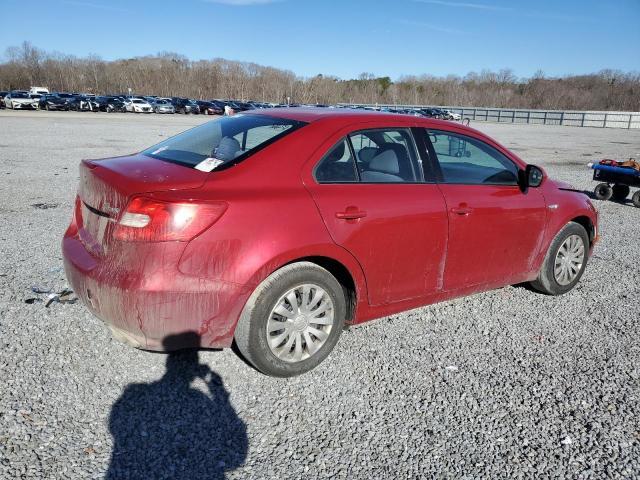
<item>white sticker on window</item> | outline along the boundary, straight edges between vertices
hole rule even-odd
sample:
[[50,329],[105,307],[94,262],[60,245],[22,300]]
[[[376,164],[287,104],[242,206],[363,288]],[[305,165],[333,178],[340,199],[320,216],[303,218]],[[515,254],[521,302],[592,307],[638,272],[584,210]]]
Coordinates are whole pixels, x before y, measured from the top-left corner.
[[220,165],[224,163],[224,161],[219,159],[209,157],[197,164],[194,168],[198,170],[206,172],[210,172],[216,168]]
[[152,154],[157,154],[163,151],[168,149],[170,147],[166,146],[163,146],[152,152]]

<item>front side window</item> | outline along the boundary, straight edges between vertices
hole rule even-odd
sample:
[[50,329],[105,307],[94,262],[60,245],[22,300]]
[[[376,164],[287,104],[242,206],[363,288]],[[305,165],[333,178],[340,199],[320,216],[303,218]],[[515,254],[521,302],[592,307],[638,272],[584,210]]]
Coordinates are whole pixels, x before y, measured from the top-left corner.
[[354,133],[349,136],[352,144],[361,181],[365,183],[381,183],[418,182],[420,177],[416,150],[410,130],[401,128],[394,129],[381,129],[361,131]]
[[303,126],[304,122],[261,115],[238,115],[230,117],[222,117],[186,131],[145,150],[141,153],[147,156],[188,166],[195,167],[205,160],[210,161],[218,168],[226,164],[234,164],[254,153],[259,149],[277,140],[291,132]]
[[494,148],[476,139],[462,135],[448,132],[429,130],[428,135],[441,169],[444,183],[463,184],[512,185],[517,185],[518,168],[511,160]]

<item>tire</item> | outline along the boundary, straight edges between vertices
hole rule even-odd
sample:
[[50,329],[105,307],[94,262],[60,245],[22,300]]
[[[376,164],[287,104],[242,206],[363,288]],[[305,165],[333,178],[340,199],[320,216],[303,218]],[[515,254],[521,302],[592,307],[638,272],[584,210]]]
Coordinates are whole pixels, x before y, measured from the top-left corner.
[[630,192],[630,187],[627,185],[619,184],[615,184],[612,189],[612,199],[616,201],[622,202],[626,199]]
[[[569,292],[579,281],[586,267],[590,245],[588,233],[582,225],[570,221],[554,238],[545,257],[542,267],[536,280],[530,283],[531,287],[540,292],[550,295],[559,295]],[[563,261],[563,256],[566,262],[567,268],[556,264]],[[558,270],[569,272],[567,277],[563,277],[562,273],[558,274]],[[564,256],[559,250],[564,247],[568,247],[564,252],[569,254]],[[574,263],[571,259],[575,259]]]
[[[300,262],[285,266],[273,273],[258,286],[247,302],[241,314],[235,333],[235,343],[242,356],[259,371],[267,375],[278,377],[290,377],[302,374],[314,368],[328,356],[336,344],[343,329],[347,310],[344,288],[325,268],[309,262]],[[302,290],[308,287],[307,303],[317,295],[324,295],[316,304],[311,306],[311,312],[326,308],[314,318],[322,321],[324,325],[319,325],[302,314],[296,316],[288,299],[293,291],[293,298],[296,302],[304,305]],[[287,317],[279,315],[275,311],[279,306],[281,311],[288,311]],[[307,339],[314,345],[313,349],[309,349]],[[288,326],[281,329],[276,326],[280,324]],[[333,323],[329,325],[331,312]]]
[[640,208],[640,190],[638,190],[633,194],[632,198],[632,202],[634,206]]
[[613,188],[606,183],[601,183],[596,186],[594,190],[595,198],[599,200],[608,200],[612,197],[613,193]]

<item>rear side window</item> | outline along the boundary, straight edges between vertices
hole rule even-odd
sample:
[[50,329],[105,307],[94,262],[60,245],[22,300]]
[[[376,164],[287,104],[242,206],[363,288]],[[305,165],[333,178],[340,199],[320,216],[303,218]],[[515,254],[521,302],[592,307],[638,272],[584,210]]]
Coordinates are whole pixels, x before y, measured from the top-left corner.
[[518,168],[511,160],[494,148],[483,142],[473,138],[449,132],[435,131],[429,130],[428,134],[431,144],[436,154],[445,183],[464,184],[513,185],[517,185]]
[[419,161],[411,132],[407,129],[398,128],[396,129],[381,129],[362,131],[354,133],[349,136],[355,153],[358,170],[360,174],[360,178],[363,183],[390,183],[405,182],[412,183],[420,181]]
[[321,161],[316,168],[315,173],[316,180],[320,183],[333,183],[356,182],[358,181],[353,157],[346,139],[343,139],[330,150]]
[[235,164],[264,147],[303,126],[304,122],[261,115],[237,115],[230,117],[224,117],[204,124],[177,135],[141,152],[151,157],[188,166],[195,167],[205,160],[213,162],[214,168],[219,168]]

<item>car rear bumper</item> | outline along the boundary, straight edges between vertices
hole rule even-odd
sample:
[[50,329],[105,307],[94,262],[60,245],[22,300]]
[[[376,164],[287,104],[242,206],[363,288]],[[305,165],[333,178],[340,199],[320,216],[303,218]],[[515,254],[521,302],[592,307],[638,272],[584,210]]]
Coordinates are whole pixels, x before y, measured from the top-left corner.
[[[190,347],[221,348],[231,346],[236,323],[245,301],[251,293],[246,287],[231,283],[187,276],[179,272],[177,266],[181,251],[176,254],[166,251],[156,252],[162,261],[139,262],[132,268],[122,268],[122,262],[97,261],[87,250],[78,238],[68,232],[63,239],[62,248],[66,275],[70,285],[81,301],[93,314],[108,325],[117,339],[143,349],[161,351]],[[197,344],[172,344],[168,346],[164,343],[166,338],[194,331],[198,336],[183,335],[184,338],[197,338]],[[140,259],[155,256],[148,244],[140,244]]]

